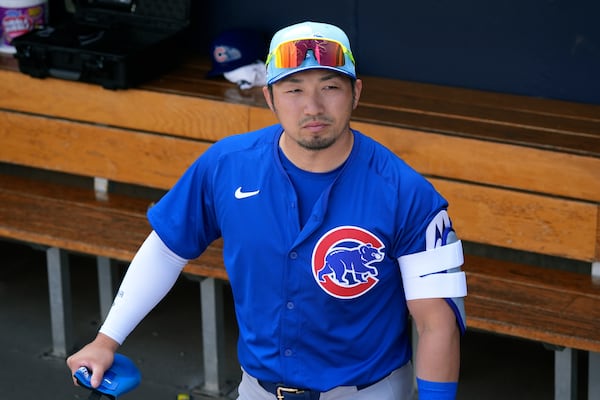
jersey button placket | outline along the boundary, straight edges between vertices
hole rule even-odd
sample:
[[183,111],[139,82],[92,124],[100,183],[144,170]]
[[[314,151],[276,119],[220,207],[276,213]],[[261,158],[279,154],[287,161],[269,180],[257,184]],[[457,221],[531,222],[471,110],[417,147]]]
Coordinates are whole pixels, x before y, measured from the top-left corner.
[[286,300],[283,304],[283,314],[281,331],[282,335],[281,340],[281,352],[284,369],[286,374],[296,375],[298,367],[296,357],[296,353],[297,349],[295,348],[299,333],[299,322],[296,308],[295,295],[299,289],[299,267],[300,258],[299,253],[293,249],[288,252],[286,265],[285,280],[283,284],[285,288],[284,293]]

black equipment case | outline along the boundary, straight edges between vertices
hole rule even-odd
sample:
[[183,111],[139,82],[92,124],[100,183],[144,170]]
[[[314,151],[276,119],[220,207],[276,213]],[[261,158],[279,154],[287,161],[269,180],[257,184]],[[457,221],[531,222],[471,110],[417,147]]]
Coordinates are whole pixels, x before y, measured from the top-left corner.
[[63,21],[56,25],[33,31],[13,39],[11,44],[15,47],[20,71],[37,78],[53,77],[99,84],[108,89],[118,89],[131,87],[155,77],[179,63],[182,53],[184,38],[190,24],[190,0],[78,0],[73,18]]

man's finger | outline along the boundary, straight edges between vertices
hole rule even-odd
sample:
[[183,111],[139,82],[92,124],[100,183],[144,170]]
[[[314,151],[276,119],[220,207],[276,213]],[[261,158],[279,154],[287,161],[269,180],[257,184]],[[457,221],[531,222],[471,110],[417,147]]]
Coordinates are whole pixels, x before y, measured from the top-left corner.
[[103,376],[103,370],[102,372],[98,371],[94,371],[92,374],[90,382],[92,386],[92,387],[97,388],[101,384]]

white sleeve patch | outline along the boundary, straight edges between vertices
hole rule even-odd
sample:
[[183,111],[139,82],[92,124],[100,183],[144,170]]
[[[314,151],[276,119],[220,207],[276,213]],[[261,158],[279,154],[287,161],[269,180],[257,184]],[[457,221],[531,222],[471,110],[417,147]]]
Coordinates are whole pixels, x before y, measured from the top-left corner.
[[451,229],[451,222],[448,214],[446,210],[442,210],[434,217],[428,226],[426,230],[426,249],[428,250],[436,248],[441,246],[445,244],[443,234],[447,231]]
[[404,284],[405,296],[407,300],[427,298],[442,298],[463,297],[467,295],[466,278],[465,273],[457,269],[463,264],[464,260],[461,241],[457,241],[431,250],[399,257],[398,260]]
[[421,277],[411,278],[404,281],[405,299],[410,300],[432,298],[450,298],[463,297],[467,295],[466,282],[466,276],[463,271],[451,273],[441,273],[429,275]]
[[466,274],[459,270],[464,261],[462,242],[457,239],[452,227],[450,219],[446,210],[442,210],[430,222],[425,233],[426,244],[425,251],[399,257],[398,261],[402,276],[406,300],[429,298],[452,298],[463,297],[467,295]]
[[460,267],[464,262],[462,242],[459,240],[455,242],[429,250],[399,257],[398,259],[403,279],[418,277],[448,270],[449,269]]

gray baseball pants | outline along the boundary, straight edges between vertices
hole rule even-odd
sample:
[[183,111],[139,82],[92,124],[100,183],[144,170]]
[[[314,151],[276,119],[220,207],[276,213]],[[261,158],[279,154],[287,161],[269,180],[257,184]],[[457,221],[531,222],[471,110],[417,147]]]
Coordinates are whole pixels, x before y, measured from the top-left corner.
[[[416,399],[414,384],[413,368],[411,362],[392,372],[389,376],[366,388],[359,390],[353,386],[343,386],[337,387],[329,391],[321,393],[320,400],[410,400]],[[237,400],[276,400],[276,396],[268,392],[261,387],[256,379],[242,370],[242,379],[238,389],[238,396]]]

